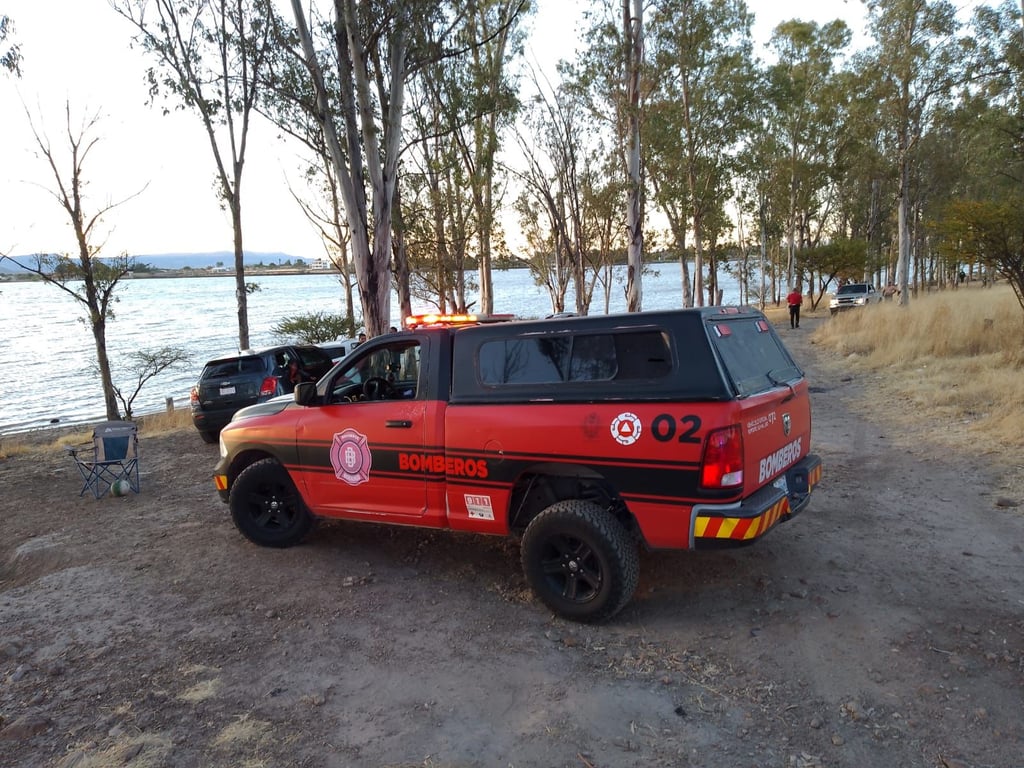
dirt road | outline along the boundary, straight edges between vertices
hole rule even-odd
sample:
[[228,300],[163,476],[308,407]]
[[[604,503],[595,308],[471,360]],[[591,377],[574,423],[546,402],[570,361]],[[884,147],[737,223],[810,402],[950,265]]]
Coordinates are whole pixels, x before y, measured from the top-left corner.
[[812,379],[815,450],[825,458],[825,479],[808,510],[751,548],[717,553],[645,553],[637,597],[610,625],[584,627],[553,618],[527,591],[513,544],[499,540],[352,524],[325,525],[303,547],[273,552],[250,545],[234,530],[209,478],[217,450],[190,433],[143,439],[142,494],[122,499],[79,499],[77,473],[61,453],[19,456],[0,462],[0,763],[10,767],[189,766],[552,766],[608,768],[623,766],[1024,767],[1024,509],[1003,498],[980,458],[943,456],[929,447],[927,433],[957,426],[931,423],[905,449],[870,415],[851,410],[849,400],[864,384],[826,363],[808,341],[816,320],[809,317],[799,331],[781,331]]

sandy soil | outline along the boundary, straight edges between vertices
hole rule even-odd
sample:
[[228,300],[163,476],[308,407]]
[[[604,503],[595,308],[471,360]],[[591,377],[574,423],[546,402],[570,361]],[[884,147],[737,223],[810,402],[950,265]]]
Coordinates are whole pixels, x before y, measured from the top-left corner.
[[622,766],[864,766],[1013,767],[1024,763],[1024,508],[1002,495],[996,478],[978,457],[945,455],[929,446],[928,433],[956,425],[926,423],[905,447],[878,422],[850,408],[863,385],[807,343],[815,318],[799,330],[782,332],[812,378],[815,449],[825,460],[825,478],[808,510],[751,548],[718,553],[644,553],[640,585],[635,601],[607,626],[579,626],[552,617],[526,590],[513,543],[494,539],[352,524],[325,525],[301,547],[275,552],[251,546],[235,531],[209,480],[217,451],[192,433],[143,438],[142,493],[124,498],[79,498],[77,471],[58,450],[0,461],[0,766],[561,766],[607,768]]

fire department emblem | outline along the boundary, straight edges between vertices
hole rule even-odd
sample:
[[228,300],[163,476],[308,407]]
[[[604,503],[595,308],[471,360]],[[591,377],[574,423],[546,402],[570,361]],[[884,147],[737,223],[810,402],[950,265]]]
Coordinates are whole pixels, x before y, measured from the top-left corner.
[[789,413],[784,413],[782,417],[782,424],[785,437],[790,434],[791,428],[791,417]]
[[351,428],[347,428],[343,431],[334,435],[330,452],[331,460],[337,478],[351,485],[358,485],[368,481],[371,467],[371,454],[368,447],[366,436]]
[[611,433],[613,438],[620,444],[626,446],[634,444],[640,437],[642,430],[642,426],[639,417],[630,412],[625,412],[618,415],[611,423]]

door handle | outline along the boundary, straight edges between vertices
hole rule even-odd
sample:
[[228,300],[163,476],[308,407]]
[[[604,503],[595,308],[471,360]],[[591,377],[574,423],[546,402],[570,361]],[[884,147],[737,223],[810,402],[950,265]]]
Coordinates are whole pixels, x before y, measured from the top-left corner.
[[387,420],[385,424],[387,428],[412,428],[412,420]]

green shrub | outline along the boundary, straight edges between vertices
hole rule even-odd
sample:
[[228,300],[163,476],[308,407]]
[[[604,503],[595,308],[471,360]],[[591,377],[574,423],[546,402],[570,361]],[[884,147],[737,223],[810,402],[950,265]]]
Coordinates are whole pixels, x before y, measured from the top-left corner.
[[343,315],[333,314],[325,312],[314,312],[282,318],[272,329],[275,335],[283,340],[290,340],[294,339],[301,343],[317,344],[344,337],[351,337],[355,335],[357,325],[347,321]]

